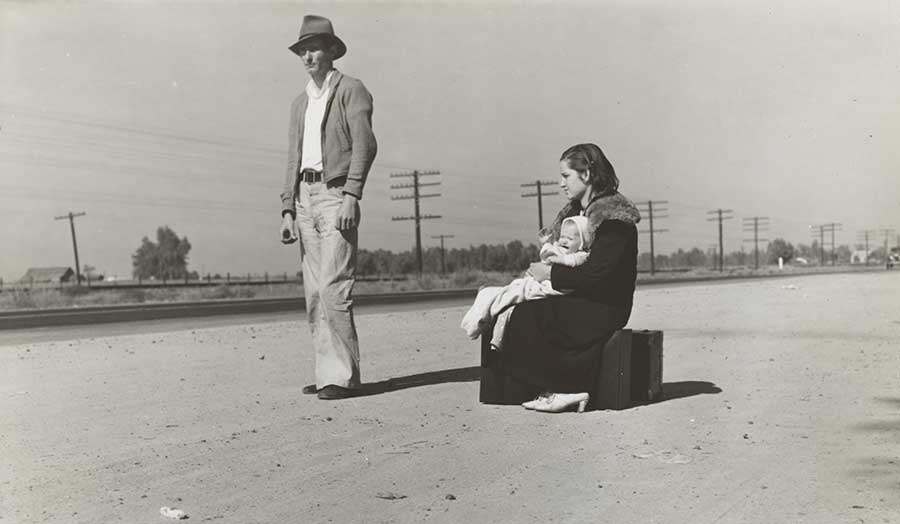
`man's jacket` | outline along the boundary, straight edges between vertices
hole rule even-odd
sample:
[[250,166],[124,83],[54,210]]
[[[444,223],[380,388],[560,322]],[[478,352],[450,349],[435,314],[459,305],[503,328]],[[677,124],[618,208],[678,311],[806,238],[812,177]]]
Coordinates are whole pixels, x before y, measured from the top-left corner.
[[[373,98],[360,80],[335,71],[332,77],[332,84],[323,119],[321,132],[323,169],[325,182],[346,176],[343,191],[361,198],[366,179],[377,152],[377,144],[372,128]],[[289,213],[295,217],[294,202],[297,196],[304,130],[304,117],[308,102],[308,96],[305,90],[292,103],[289,133],[289,150],[285,184],[281,195],[282,203],[282,214]]]

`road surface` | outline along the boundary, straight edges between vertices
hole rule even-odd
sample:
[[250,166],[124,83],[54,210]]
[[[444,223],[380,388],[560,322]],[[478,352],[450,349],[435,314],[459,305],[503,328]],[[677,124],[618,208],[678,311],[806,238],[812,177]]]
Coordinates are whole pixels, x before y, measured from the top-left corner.
[[624,411],[553,415],[477,403],[478,349],[457,327],[466,305],[372,313],[357,318],[363,345],[362,373],[372,395],[329,403],[299,393],[311,379],[312,357],[306,323],[292,319],[195,327],[173,324],[162,329],[125,332],[109,325],[26,340],[5,340],[0,355],[0,523],[163,522],[160,506],[183,508],[194,522],[237,523],[399,522],[758,523],[900,522],[900,271],[639,289],[630,327],[665,331],[665,401]]

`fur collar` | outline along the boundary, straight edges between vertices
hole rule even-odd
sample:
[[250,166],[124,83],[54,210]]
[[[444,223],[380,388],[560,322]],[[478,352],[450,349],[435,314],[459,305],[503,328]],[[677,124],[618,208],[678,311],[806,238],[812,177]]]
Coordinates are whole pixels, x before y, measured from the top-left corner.
[[612,194],[595,198],[590,202],[586,208],[582,209],[580,201],[574,200],[569,201],[558,214],[553,224],[538,234],[542,237],[549,235],[552,241],[558,239],[561,223],[567,217],[577,215],[584,215],[588,220],[591,232],[595,231],[605,220],[616,220],[636,225],[641,219],[640,212],[630,200],[620,193],[616,192]]

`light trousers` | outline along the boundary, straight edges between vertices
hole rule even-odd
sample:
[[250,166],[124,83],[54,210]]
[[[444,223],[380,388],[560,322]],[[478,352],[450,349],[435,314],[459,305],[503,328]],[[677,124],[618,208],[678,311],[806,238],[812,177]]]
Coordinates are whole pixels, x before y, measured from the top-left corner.
[[343,200],[342,187],[328,187],[322,182],[311,183],[301,182],[296,207],[296,218],[300,235],[303,281],[307,315],[315,354],[315,375],[317,389],[331,384],[347,388],[359,387],[360,382],[358,337],[353,314],[352,290],[354,285],[358,240],[358,228],[342,231],[335,229],[336,217]]

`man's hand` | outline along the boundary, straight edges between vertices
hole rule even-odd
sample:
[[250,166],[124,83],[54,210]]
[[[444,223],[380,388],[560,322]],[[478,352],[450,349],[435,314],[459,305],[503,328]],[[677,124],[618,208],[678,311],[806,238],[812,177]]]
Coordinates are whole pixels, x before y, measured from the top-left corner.
[[344,192],[342,203],[337,215],[335,225],[336,229],[343,231],[353,229],[359,225],[360,210],[356,196]]
[[540,281],[549,280],[551,277],[551,265],[541,262],[535,262],[530,264],[527,274],[533,277],[535,280]]
[[298,240],[295,230],[293,217],[288,213],[283,214],[283,220],[280,228],[281,240],[283,244],[291,244]]

